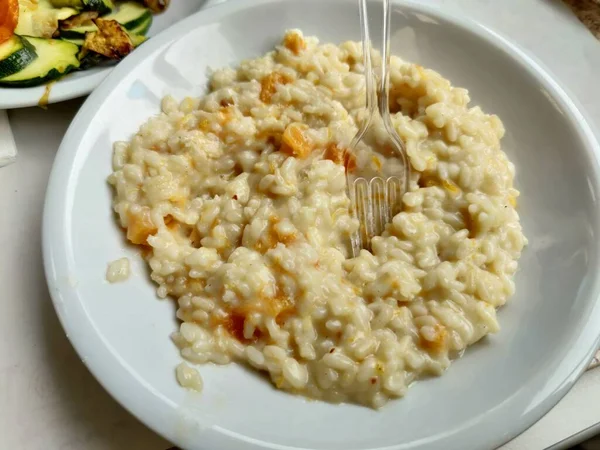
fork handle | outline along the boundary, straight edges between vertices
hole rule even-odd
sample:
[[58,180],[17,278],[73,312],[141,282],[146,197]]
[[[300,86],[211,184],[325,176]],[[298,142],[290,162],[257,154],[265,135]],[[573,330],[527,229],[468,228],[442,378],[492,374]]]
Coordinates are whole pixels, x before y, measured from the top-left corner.
[[391,0],[383,0],[382,33],[381,66],[381,73],[379,93],[379,103],[378,101],[380,115],[384,118],[389,117],[389,87],[390,47],[390,33],[391,11]]
[[[372,116],[375,108],[377,104],[372,61],[372,42],[370,36],[367,0],[359,0],[359,7],[361,30],[361,35],[363,50],[363,60],[365,81],[366,99],[366,108],[369,114]],[[370,123],[371,116],[368,120]]]
[[363,47],[363,62],[364,66],[367,97],[367,110],[371,111],[377,106],[382,117],[389,112],[389,75],[390,53],[390,30],[391,4],[390,0],[383,0],[383,9],[381,17],[381,23],[382,37],[380,54],[382,58],[379,82],[377,87],[375,87],[376,80],[373,75],[372,53],[373,47],[373,43],[370,36],[370,31],[368,9],[368,4],[367,0],[359,0],[359,7],[361,27],[361,35]]
[[366,89],[366,102],[368,117],[364,122],[353,142],[354,147],[362,138],[371,124],[376,107],[377,107],[388,135],[400,150],[397,155],[401,160],[404,168],[403,179],[403,186],[404,192],[408,192],[408,181],[410,173],[410,167],[405,144],[393,126],[389,111],[390,57],[391,0],[382,0],[381,31],[382,31],[380,79],[376,91],[372,62],[372,53],[373,45],[370,37],[368,7],[368,0],[359,0],[359,7],[363,48],[363,55]]

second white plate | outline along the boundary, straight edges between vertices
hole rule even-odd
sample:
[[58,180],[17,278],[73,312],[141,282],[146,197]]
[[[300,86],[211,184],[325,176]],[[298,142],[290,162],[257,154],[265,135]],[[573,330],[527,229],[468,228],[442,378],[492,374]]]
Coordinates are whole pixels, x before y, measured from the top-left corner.
[[[88,94],[101,83],[104,78],[113,70],[114,66],[92,68],[87,70],[71,73],[51,86],[48,103],[55,103],[83,96]],[[149,36],[154,36],[171,25],[191,15],[203,7],[208,7],[227,0],[173,0],[168,8],[164,13],[154,16],[153,23],[149,32]],[[38,105],[46,89],[46,85],[27,88],[6,88],[0,87],[0,109],[7,109],[34,106]]]

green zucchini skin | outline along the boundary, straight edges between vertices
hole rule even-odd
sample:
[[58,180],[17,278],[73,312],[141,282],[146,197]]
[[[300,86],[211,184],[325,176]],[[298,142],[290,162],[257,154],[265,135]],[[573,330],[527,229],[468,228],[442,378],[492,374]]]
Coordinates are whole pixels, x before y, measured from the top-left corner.
[[83,0],[51,0],[51,4],[56,8],[68,7],[73,8],[79,9],[83,8]]
[[57,39],[48,39],[23,36],[21,38],[29,43],[35,50],[38,57],[21,70],[9,76],[0,79],[0,86],[15,87],[31,87],[53,81],[78,68],[81,65],[78,58],[79,48],[76,44]]
[[[132,34],[139,34],[144,35],[148,30],[152,20],[152,15],[150,10],[134,2],[127,2],[119,6],[117,11],[107,15],[102,16],[103,19],[110,20],[115,20],[127,30],[132,32]],[[78,40],[85,39],[85,33],[97,31],[97,27],[93,24],[72,28],[60,28],[60,37],[69,40]],[[139,28],[143,33],[136,32]]]
[[38,57],[34,48],[29,42],[17,35],[13,35],[11,38],[0,45],[0,55],[8,54],[0,60],[0,79],[10,76],[22,70]]
[[137,28],[130,30],[131,34],[142,35],[140,36],[145,36],[149,30],[152,24],[153,18],[151,15],[146,21],[140,24]]
[[93,11],[97,11],[101,15],[108,14],[113,11],[115,7],[112,0],[51,0],[52,5],[57,8],[68,7],[73,8]]
[[151,11],[140,4],[135,2],[126,2],[119,5],[118,9],[114,12],[103,17],[104,19],[115,20],[125,27],[128,30],[133,30],[135,29],[144,23],[150,18],[151,19],[152,15]]
[[113,4],[112,0],[83,0],[83,9],[93,11],[97,11],[101,15],[109,14],[115,9],[115,5]]
[[72,39],[77,40],[81,40],[85,39],[85,34],[88,32],[93,32],[97,31],[97,27],[93,26],[94,27],[88,26],[90,27],[85,27],[75,28],[67,30],[66,29],[60,30],[60,37],[64,39],[70,40]]

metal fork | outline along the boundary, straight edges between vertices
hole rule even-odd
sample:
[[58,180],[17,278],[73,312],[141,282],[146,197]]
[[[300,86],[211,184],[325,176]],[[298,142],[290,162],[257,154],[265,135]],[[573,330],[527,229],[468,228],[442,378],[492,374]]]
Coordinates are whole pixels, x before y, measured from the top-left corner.
[[409,166],[405,146],[392,124],[389,112],[389,101],[390,27],[391,5],[390,0],[383,0],[381,64],[379,84],[376,93],[372,62],[372,47],[369,30],[367,4],[367,0],[359,0],[360,17],[366,91],[366,101],[367,115],[351,144],[349,153],[355,152],[359,143],[366,135],[375,122],[378,115],[386,131],[389,145],[394,155],[400,159],[404,170],[400,174],[383,177],[381,173],[368,176],[360,176],[346,169],[347,188],[352,210],[360,225],[358,231],[351,235],[352,256],[357,257],[361,249],[371,249],[371,238],[382,233],[385,227],[402,208],[402,195],[408,190]]

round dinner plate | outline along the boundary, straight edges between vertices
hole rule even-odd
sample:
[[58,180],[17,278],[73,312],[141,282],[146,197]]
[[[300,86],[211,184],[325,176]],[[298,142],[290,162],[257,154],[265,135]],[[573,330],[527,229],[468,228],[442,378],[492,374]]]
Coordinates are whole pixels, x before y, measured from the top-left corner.
[[[600,329],[599,280],[600,180],[598,160],[599,146],[583,114],[545,70],[506,39],[476,23],[415,2],[395,2],[392,20],[392,53],[438,71],[458,86],[469,88],[473,104],[502,117],[507,131],[502,145],[516,167],[520,217],[530,245],[525,249],[516,278],[516,294],[498,314],[503,330],[472,347],[441,377],[417,382],[403,399],[394,400],[378,411],[354,405],[334,405],[276,391],[268,381],[238,365],[198,367],[205,383],[203,393],[192,393],[177,385],[173,371],[181,358],[168,336],[177,328],[174,302],[158,299],[139,252],[126,244],[111,209],[111,192],[105,178],[111,173],[112,142],[129,138],[148,117],[159,112],[160,98],[169,93],[178,98],[204,93],[209,68],[235,64],[246,58],[261,55],[278,43],[285,29],[298,28],[329,43],[361,38],[355,0],[234,0],[194,15],[163,32],[118,65],[81,108],[63,140],[52,171],[44,210],[43,243],[45,270],[55,307],[67,334],[85,364],[115,398],[149,427],[183,448],[212,450],[289,449],[445,449],[496,448],[533,424],[565,394],[585,368],[598,344]],[[131,259],[133,276],[126,282],[112,285],[104,281],[108,262],[126,256]]]
[[[82,71],[71,73],[51,86],[48,103],[55,103],[83,96],[91,93],[113,69],[114,65],[97,67]],[[151,37],[184,18],[198,11],[201,7],[219,3],[226,0],[174,0],[166,11],[153,17],[153,22],[148,34]],[[46,89],[46,85],[27,88],[6,88],[0,87],[0,109],[7,109],[34,106],[38,105]]]

